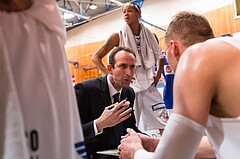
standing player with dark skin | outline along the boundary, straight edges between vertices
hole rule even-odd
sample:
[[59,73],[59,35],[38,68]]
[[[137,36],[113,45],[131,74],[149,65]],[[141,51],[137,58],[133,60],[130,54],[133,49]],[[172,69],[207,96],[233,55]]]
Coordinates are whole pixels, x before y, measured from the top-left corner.
[[[156,87],[156,86],[159,81],[163,67],[164,62],[163,57],[160,50],[157,42],[153,33],[150,32],[139,20],[141,16],[141,8],[135,3],[131,2],[124,4],[122,9],[125,22],[124,26],[120,32],[113,33],[107,40],[95,53],[92,59],[97,66],[103,73],[108,74],[109,72],[106,67],[102,60],[102,58],[108,54],[110,50],[117,46],[125,46],[131,48],[137,54],[136,61],[136,68],[133,83],[129,84],[134,90],[136,94],[135,105],[134,104],[135,113],[137,124],[139,124],[140,120],[143,121],[143,130],[154,129],[163,129],[165,122],[162,117],[161,119],[159,116],[162,110],[161,108],[165,109],[161,96]],[[158,67],[155,74],[155,67],[156,63]],[[149,43],[146,41],[150,41]]]

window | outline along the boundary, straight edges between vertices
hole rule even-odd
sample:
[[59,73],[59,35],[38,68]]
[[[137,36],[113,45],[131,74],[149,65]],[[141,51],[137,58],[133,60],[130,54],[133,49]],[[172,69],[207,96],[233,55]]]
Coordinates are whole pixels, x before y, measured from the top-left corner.
[[234,19],[240,18],[240,0],[233,0],[234,14]]

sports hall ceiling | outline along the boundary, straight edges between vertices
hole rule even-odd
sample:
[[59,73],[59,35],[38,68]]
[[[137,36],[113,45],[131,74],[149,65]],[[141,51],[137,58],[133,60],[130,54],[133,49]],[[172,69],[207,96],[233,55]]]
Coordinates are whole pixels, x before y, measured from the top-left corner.
[[122,5],[127,2],[133,1],[137,3],[138,3],[141,7],[144,0],[57,0],[58,5],[62,15],[66,29],[69,30],[75,27],[83,24],[88,22],[105,15],[121,8]]

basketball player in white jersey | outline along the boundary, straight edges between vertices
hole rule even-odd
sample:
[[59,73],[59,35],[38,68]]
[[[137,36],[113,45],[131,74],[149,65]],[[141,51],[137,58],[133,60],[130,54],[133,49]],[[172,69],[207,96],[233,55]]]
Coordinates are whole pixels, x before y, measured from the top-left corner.
[[77,159],[86,158],[85,146],[73,88],[71,83],[69,70],[64,47],[65,39],[65,31],[55,0],[0,0],[0,102],[0,159],[25,159],[29,158],[34,159]]

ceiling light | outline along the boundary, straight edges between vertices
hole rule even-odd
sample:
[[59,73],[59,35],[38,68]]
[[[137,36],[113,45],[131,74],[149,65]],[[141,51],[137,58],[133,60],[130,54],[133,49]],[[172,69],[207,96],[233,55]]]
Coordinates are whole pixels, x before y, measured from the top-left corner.
[[74,15],[69,13],[63,13],[63,19],[66,19],[64,20],[69,19],[70,19],[74,17]]
[[92,4],[88,7],[92,10],[93,10],[97,9],[97,6],[93,4]]

